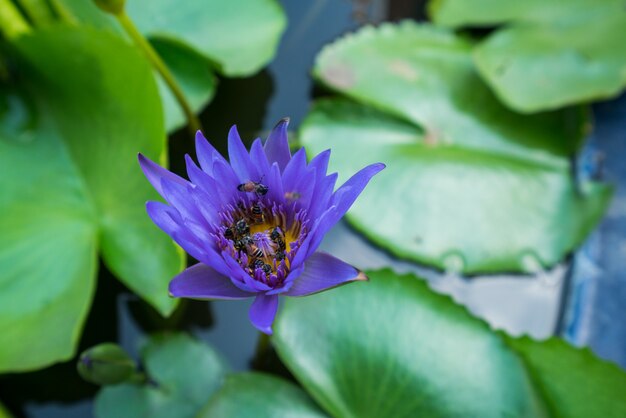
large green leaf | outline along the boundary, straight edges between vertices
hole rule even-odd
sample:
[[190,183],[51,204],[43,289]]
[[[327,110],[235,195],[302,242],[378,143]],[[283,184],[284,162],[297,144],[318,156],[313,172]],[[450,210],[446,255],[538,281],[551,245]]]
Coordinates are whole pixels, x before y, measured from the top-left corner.
[[125,384],[104,387],[97,395],[95,403],[95,416],[99,418],[117,417],[150,418],[179,418],[194,417],[221,383],[225,369],[221,359],[209,346],[183,334],[153,336],[142,352],[142,358],[148,380],[145,384]]
[[321,418],[326,417],[302,390],[288,381],[275,377],[258,373],[229,374],[220,390],[214,394],[210,401],[195,418],[222,418],[226,417],[247,418]]
[[482,75],[503,101],[513,109],[523,112],[531,112],[562,107],[566,105],[615,96],[626,86],[626,47],[621,37],[626,26],[626,15],[622,0],[574,0],[566,2],[553,0],[546,1],[482,0],[472,3],[455,0],[440,0],[430,5],[435,21],[452,26],[511,23],[494,33],[478,46],[475,55],[476,63]]
[[[162,58],[181,88],[193,111],[198,112],[204,108],[212,98],[215,92],[216,80],[212,72],[211,65],[208,59],[185,43],[177,40],[157,37],[150,40],[152,45]],[[110,31],[130,41],[122,28],[115,18],[99,9],[93,1],[58,0],[83,24]],[[186,121],[183,112],[170,89],[155,70],[154,76],[157,81],[162,100],[166,131],[170,132],[185,125]]]
[[367,164],[382,161],[388,166],[370,183],[348,214],[348,220],[364,235],[399,256],[445,269],[468,273],[504,271],[532,271],[555,264],[580,243],[600,218],[610,197],[609,188],[595,183],[586,183],[578,190],[565,161],[560,164],[537,163],[518,158],[500,156],[487,147],[482,149],[466,147],[460,144],[432,145],[416,127],[373,109],[343,100],[333,99],[318,102],[303,124],[300,138],[303,145],[313,154],[332,147],[331,170],[340,172],[340,181]]
[[399,24],[385,24],[378,28],[368,27],[347,36],[324,48],[315,61],[314,74],[319,81],[347,96],[414,123],[425,131],[429,143],[434,147],[462,146],[539,162],[563,163],[562,157],[571,155],[577,150],[583,135],[584,113],[578,109],[527,116],[514,113],[503,107],[476,73],[471,56],[472,44],[447,30],[428,25],[406,21]]
[[526,337],[519,339],[508,337],[507,342],[520,353],[541,390],[548,400],[551,412],[553,417],[582,418],[596,417],[611,418],[622,418],[626,416],[626,374],[615,364],[598,360],[589,349],[577,349],[563,341],[555,338],[542,342],[538,342]]
[[591,19],[589,11],[560,21],[534,25],[518,24],[498,31],[476,48],[475,58],[478,69],[500,98],[510,107],[521,112],[531,112],[562,107],[569,104],[609,98],[618,95],[626,86],[626,45],[622,38],[626,24],[626,14],[622,4],[617,12],[610,12]]
[[[108,267],[126,284],[164,314],[170,314],[176,303],[167,296],[167,281],[182,268],[183,258],[171,240],[152,224],[145,213],[144,202],[158,197],[137,168],[136,155],[139,150],[156,159],[165,152],[165,137],[158,94],[148,66],[135,50],[116,37],[98,30],[59,28],[38,31],[18,39],[11,46],[12,64],[19,72],[19,86],[32,104],[35,117],[18,130],[12,115],[19,114],[16,96],[10,96],[0,139],[0,191],[0,273],[0,371],[29,370],[72,357],[93,292],[98,248]],[[59,59],[66,56],[71,51],[71,59]]]
[[368,274],[371,281],[351,285],[305,298],[286,301],[278,316],[273,339],[280,357],[300,382],[325,410],[335,417],[433,417],[535,417],[547,416],[543,403],[534,389],[521,361],[485,323],[470,316],[465,309],[453,303],[449,297],[432,293],[424,282],[411,275],[397,276],[388,270]]
[[564,418],[591,417],[623,417],[626,411],[626,374],[616,366],[597,359],[587,350],[578,350],[556,339],[543,342],[505,337],[493,332],[484,322],[471,316],[466,309],[454,303],[450,297],[433,293],[424,281],[411,275],[399,276],[388,270],[367,273],[371,280],[305,298],[288,300],[278,315],[273,341],[282,360],[314,398],[334,417],[442,417],[449,418],[524,417],[535,418],[545,416]]
[[387,164],[387,169],[373,180],[348,215],[348,219],[359,231],[397,255],[439,267],[469,273],[501,271],[530,271],[555,264],[580,243],[602,215],[610,195],[608,187],[594,183],[576,184],[572,177],[569,158],[578,148],[582,135],[583,112],[580,108],[525,117],[508,111],[498,102],[476,75],[469,54],[469,44],[444,31],[405,22],[399,26],[386,25],[376,30],[367,28],[326,48],[318,58],[315,73],[324,83],[369,106],[339,100],[321,101],[303,123],[300,142],[314,154],[332,147],[331,169],[340,172],[340,181],[366,164],[380,161]]
[[193,1],[155,0],[128,0],[127,5],[128,13],[143,33],[149,36],[170,37],[185,42],[217,63],[224,74],[231,76],[242,76],[255,73],[270,61],[274,54],[280,37],[286,26],[286,19],[282,9],[276,0],[231,0],[227,1],[217,0]]

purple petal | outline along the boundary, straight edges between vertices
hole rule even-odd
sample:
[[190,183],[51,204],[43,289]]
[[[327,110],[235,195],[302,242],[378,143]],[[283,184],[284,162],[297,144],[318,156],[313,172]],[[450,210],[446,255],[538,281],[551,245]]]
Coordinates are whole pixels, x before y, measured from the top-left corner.
[[285,294],[292,286],[295,280],[302,274],[304,270],[304,266],[300,266],[291,270],[286,278],[282,287],[274,289],[265,293],[268,295],[281,294]]
[[149,216],[156,225],[166,233],[187,252],[195,258],[213,266],[222,271],[226,271],[226,266],[215,262],[220,260],[215,260],[209,258],[205,249],[202,244],[198,241],[197,237],[186,228],[182,219],[177,210],[161,202],[149,201],[146,205],[146,209]]
[[336,172],[316,182],[316,186],[308,211],[309,216],[313,219],[315,219],[325,211],[330,205],[330,199],[333,193],[334,187],[338,176]]
[[258,137],[253,143],[250,150],[250,158],[252,163],[258,170],[261,178],[265,178],[269,175],[270,169],[270,165],[267,160],[261,141]]
[[175,174],[155,163],[140,153],[138,155],[139,164],[142,170],[149,181],[161,196],[165,197],[163,193],[161,180],[165,178],[172,182],[187,186],[189,184],[186,180]]
[[203,226],[208,228],[209,226],[205,218],[200,211],[191,195],[192,194],[193,186],[189,183],[186,185],[181,185],[164,178],[161,181],[161,185],[163,192],[163,196],[170,205],[177,209],[183,219],[183,220],[190,219]]
[[286,191],[287,191],[296,183],[300,176],[305,174],[306,170],[306,152],[305,148],[300,148],[294,155],[282,172],[282,177],[284,186]]
[[309,167],[315,167],[318,174],[321,178],[325,176],[327,172],[331,151],[332,150],[328,149],[323,151],[314,157],[309,163]]
[[340,187],[333,196],[332,204],[337,206],[337,214],[340,219],[343,216],[361,193],[372,177],[385,168],[385,165],[381,163],[377,163],[365,167],[355,174]]
[[[192,183],[198,187],[195,189],[200,189],[210,198],[206,200],[206,205],[210,206],[210,210],[217,212],[219,208],[219,204],[223,202],[229,202],[234,191],[227,192],[224,188],[220,187],[216,180],[204,171],[197,167],[195,163],[189,155],[185,155],[188,176]],[[204,208],[200,207],[201,211]]]
[[236,125],[233,125],[228,134],[228,149],[230,164],[241,182],[252,181],[260,181],[257,170],[252,164],[248,153],[237,131]]
[[253,294],[243,291],[233,285],[230,280],[205,264],[200,263],[188,268],[173,278],[169,286],[170,295],[174,297],[181,297],[199,299],[243,299],[253,296]]
[[226,164],[226,159],[211,145],[203,135],[201,131],[197,131],[195,140],[196,148],[196,152],[198,160],[203,171],[212,176],[213,174],[213,165],[216,160],[220,160]]
[[291,158],[291,153],[289,147],[287,135],[287,129],[289,122],[289,118],[282,118],[277,124],[270,133],[265,143],[264,150],[270,165],[275,162],[277,162],[282,173],[283,169],[284,170]]
[[266,334],[272,335],[272,326],[278,307],[278,295],[272,295],[258,294],[251,307],[249,313],[249,317],[252,323],[257,329]]
[[294,281],[292,287],[283,295],[294,296],[304,296],[316,293],[338,286],[355,281],[362,281],[367,280],[366,275],[352,266],[328,254],[320,252],[316,252],[309,257],[305,262],[304,272]]
[[[241,183],[229,164],[221,161],[216,161],[213,167],[214,169],[214,177],[216,179],[216,184],[220,190],[220,194],[224,200],[220,203],[227,203],[231,201],[235,195],[239,198],[243,199],[247,201],[247,194],[238,191],[237,186]],[[230,196],[227,199],[226,196]]]
[[302,265],[308,257],[314,253],[321,242],[324,236],[328,231],[336,222],[334,219],[336,218],[336,206],[331,206],[317,218],[309,234],[302,243],[291,263],[291,268],[294,269]]

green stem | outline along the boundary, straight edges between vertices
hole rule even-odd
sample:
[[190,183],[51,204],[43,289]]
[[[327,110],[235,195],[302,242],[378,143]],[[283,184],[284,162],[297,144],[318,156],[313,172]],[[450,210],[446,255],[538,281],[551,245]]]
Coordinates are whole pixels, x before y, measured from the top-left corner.
[[51,24],[54,20],[54,16],[51,9],[45,5],[41,5],[41,0],[15,0],[18,6],[20,6],[25,16],[26,16],[35,28],[44,27]]
[[265,353],[266,353],[270,346],[270,336],[264,333],[260,332],[259,333],[259,338],[258,338],[256,347],[255,351],[255,355],[254,360],[259,361]]
[[49,5],[54,12],[60,20],[70,25],[77,25],[78,21],[74,15],[58,0],[48,0]]
[[5,37],[9,39],[17,37],[31,31],[31,27],[24,17],[14,4],[9,0],[0,0],[0,30]]
[[138,30],[126,12],[122,11],[121,13],[116,15],[118,20],[127,33],[139,48],[140,48],[171,90],[182,109],[187,119],[189,129],[195,134],[196,131],[201,129],[201,125],[186,99],[183,92],[166,65],[152,46],[143,36]]

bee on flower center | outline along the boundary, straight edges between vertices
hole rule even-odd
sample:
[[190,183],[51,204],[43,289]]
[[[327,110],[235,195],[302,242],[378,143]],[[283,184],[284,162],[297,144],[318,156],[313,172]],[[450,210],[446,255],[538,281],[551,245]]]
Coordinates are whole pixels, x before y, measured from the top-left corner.
[[252,250],[252,256],[258,258],[262,258],[264,255],[263,251],[260,248],[255,246]]
[[235,227],[237,234],[242,235],[248,234],[250,231],[249,225],[244,221],[246,220],[241,219],[236,222]]
[[259,204],[257,203],[256,203],[252,205],[251,212],[251,217],[254,222],[258,224],[258,223],[262,223],[264,222],[264,218],[262,210]]
[[230,240],[231,240],[234,238],[234,234],[232,228],[229,227],[225,229],[224,233],[224,237]]
[[234,243],[234,248],[239,252],[244,250],[246,246],[245,245],[242,241],[243,240],[236,240]]
[[281,261],[285,259],[286,256],[284,251],[282,250],[278,250],[277,252],[276,250],[275,256],[274,256],[277,261]]
[[244,192],[254,192],[258,196],[262,196],[266,195],[269,190],[267,186],[259,182],[248,181],[237,186],[237,190]]

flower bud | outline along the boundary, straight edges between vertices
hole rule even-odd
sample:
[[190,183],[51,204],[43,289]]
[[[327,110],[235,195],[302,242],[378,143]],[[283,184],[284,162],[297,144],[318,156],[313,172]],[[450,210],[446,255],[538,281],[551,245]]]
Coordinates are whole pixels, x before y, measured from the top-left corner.
[[102,10],[109,13],[116,15],[121,14],[124,9],[125,4],[125,0],[94,0],[97,6]]
[[90,382],[101,385],[109,385],[121,383],[130,379],[136,373],[136,364],[122,348],[115,344],[111,343],[104,343],[93,347],[83,352],[77,365],[78,371],[82,378]]

